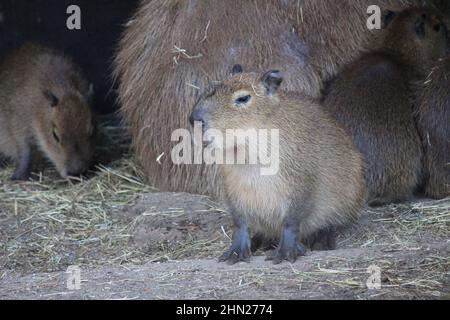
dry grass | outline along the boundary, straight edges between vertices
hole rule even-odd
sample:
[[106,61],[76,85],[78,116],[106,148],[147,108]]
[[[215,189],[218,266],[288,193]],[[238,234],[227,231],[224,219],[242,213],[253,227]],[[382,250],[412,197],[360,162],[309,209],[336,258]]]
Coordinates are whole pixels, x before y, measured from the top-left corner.
[[[121,248],[126,249],[129,236],[126,226],[115,223],[115,217],[111,215],[113,210],[133,203],[139,194],[154,191],[143,181],[141,173],[131,160],[124,160],[112,164],[109,168],[99,166],[99,172],[94,178],[74,183],[53,180],[46,176],[41,176],[35,181],[17,184],[5,183],[0,194],[0,207],[2,231],[2,242],[0,246],[0,267],[22,270],[42,271],[59,270],[61,265],[77,263],[98,264],[122,261],[133,256],[131,252],[121,252]],[[12,170],[2,170],[0,180],[6,182]]]
[[[9,181],[13,168],[9,167],[0,171],[0,268],[15,270],[19,272],[34,272],[60,270],[65,266],[76,263],[93,265],[107,263],[114,261],[121,262],[121,256],[132,257],[132,253],[126,251],[128,238],[126,226],[116,223],[116,219],[112,213],[116,209],[133,203],[138,195],[144,192],[150,192],[155,190],[144,182],[142,173],[129,157],[116,161],[106,166],[99,166],[93,178],[77,181],[62,180],[50,165],[41,173],[28,182],[16,183]],[[98,147],[98,157],[101,162],[108,158],[113,159],[126,154],[129,148],[129,139],[124,130],[106,121],[100,124],[100,138],[103,143]]]
[[408,234],[416,234],[424,231],[429,232],[432,228],[434,236],[444,236],[449,237],[450,233],[450,200],[448,199],[437,201],[433,201],[417,202],[392,206],[383,209],[385,213],[383,214],[391,217],[387,218],[382,218],[376,219],[372,222],[378,222],[386,224],[394,224],[400,232],[404,232]]
[[380,208],[371,208],[367,209],[364,215],[362,224],[358,226],[356,232],[353,230],[345,235],[341,242],[341,245],[356,247],[368,247],[379,246],[395,248],[406,249],[429,242],[432,243],[436,240],[450,239],[450,198],[437,201],[426,200],[409,203],[388,206]]

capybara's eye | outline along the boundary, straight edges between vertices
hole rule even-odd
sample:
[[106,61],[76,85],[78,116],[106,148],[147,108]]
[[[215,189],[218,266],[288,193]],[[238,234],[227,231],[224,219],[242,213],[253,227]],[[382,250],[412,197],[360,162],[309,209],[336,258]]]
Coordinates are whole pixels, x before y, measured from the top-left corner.
[[441,26],[442,25],[438,24],[433,27],[433,28],[435,32],[440,32],[441,28]]
[[251,97],[250,95],[246,95],[248,96],[243,96],[236,99],[235,103],[239,106],[247,103],[250,101]]

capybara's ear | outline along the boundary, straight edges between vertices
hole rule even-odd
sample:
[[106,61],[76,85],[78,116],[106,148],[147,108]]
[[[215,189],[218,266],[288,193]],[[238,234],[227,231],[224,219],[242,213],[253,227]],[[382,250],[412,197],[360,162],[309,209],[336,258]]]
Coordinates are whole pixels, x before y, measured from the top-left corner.
[[239,74],[243,73],[243,69],[241,65],[239,64],[237,64],[233,66],[232,73],[233,76],[237,74]]
[[280,71],[276,70],[272,70],[264,74],[261,80],[263,84],[267,91],[268,95],[272,95],[273,94],[278,90],[280,86],[283,81],[283,77]]
[[397,17],[397,13],[393,11],[389,10],[385,13],[384,20],[384,27],[386,27],[390,25],[393,20]]
[[42,90],[42,92],[46,99],[50,102],[50,106],[52,107],[56,107],[59,103],[59,99],[49,90],[45,89],[46,90]]

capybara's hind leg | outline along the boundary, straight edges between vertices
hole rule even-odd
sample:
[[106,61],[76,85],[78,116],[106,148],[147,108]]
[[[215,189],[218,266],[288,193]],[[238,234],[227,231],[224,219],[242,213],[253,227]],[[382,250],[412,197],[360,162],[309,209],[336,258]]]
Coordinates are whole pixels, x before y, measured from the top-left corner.
[[30,177],[32,168],[32,151],[30,146],[25,146],[21,152],[20,157],[17,163],[16,169],[11,178],[11,180],[16,181],[22,180],[22,181],[26,180]]
[[262,248],[264,241],[265,243],[264,235],[260,233],[256,233],[251,239],[251,252],[254,253],[260,249]]
[[252,253],[256,252],[260,249],[264,251],[266,251],[271,250],[275,248],[277,243],[272,239],[268,238],[262,233],[257,233],[252,237],[251,242],[251,249]]
[[1,157],[1,154],[0,157],[0,169],[1,169],[5,168],[8,164],[9,161],[6,159]]
[[332,250],[336,249],[336,232],[334,228],[325,228],[318,231],[311,236],[306,240],[306,243],[309,248],[314,251],[325,251]]

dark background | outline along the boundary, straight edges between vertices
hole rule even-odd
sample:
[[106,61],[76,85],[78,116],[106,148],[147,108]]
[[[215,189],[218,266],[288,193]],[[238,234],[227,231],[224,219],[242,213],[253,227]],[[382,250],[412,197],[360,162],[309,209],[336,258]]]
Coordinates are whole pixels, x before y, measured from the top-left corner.
[[[125,24],[138,4],[138,0],[0,0],[0,59],[6,55],[10,50],[19,46],[26,41],[35,41],[63,51],[73,57],[77,64],[82,67],[88,80],[94,83],[95,89],[95,109],[101,113],[113,112],[117,107],[115,103],[116,96],[112,86],[111,74],[112,68],[111,64],[115,47]],[[78,5],[81,9],[82,30],[67,30],[66,21],[69,16],[66,12],[68,6],[73,4]]]

